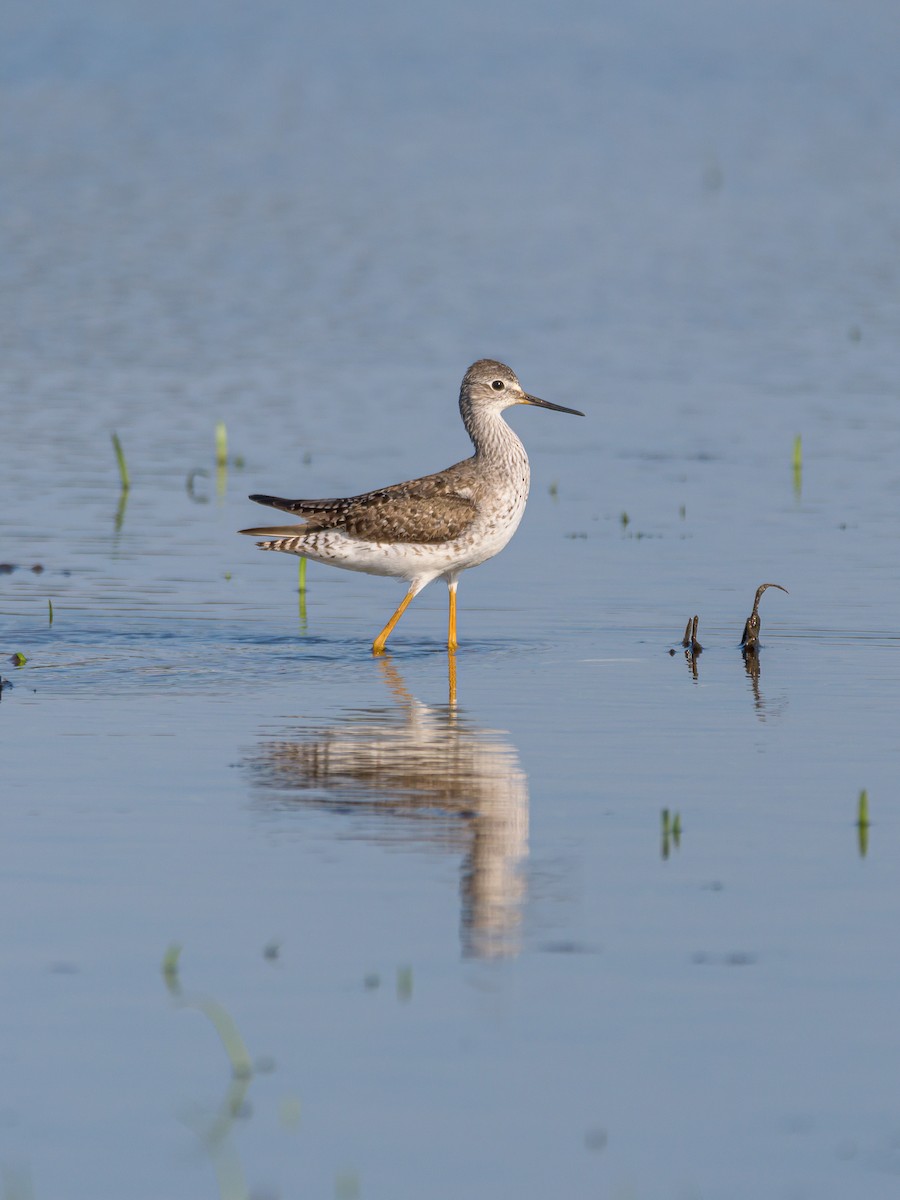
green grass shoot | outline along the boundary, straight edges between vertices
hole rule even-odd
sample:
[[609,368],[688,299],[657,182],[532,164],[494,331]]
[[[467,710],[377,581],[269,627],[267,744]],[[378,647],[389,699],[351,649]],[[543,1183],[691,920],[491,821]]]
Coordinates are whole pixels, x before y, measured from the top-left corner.
[[298,606],[299,620],[301,632],[305,633],[307,626],[307,585],[306,581],[307,569],[307,558],[300,557],[298,565]]
[[682,827],[680,814],[676,811],[673,815],[668,808],[663,808],[661,812],[661,855],[664,860],[668,858],[673,845],[677,850],[680,846]]
[[861,827],[866,827],[870,824],[869,817],[868,797],[866,788],[860,791],[858,803],[858,815],[857,824]]
[[49,625],[52,625],[53,621],[53,609],[52,600],[48,598]]
[[111,433],[112,442],[116,456],[120,474],[121,487],[124,492],[130,489],[130,478],[124,453],[121,442],[116,432]]
[[795,496],[799,501],[802,491],[802,440],[800,435],[796,435],[793,445],[792,464],[793,486]]
[[226,424],[221,421],[216,424],[215,431],[216,463],[218,467],[225,467],[227,463],[228,453],[228,441]]
[[868,849],[869,827],[870,826],[867,789],[862,789],[860,793],[858,803],[857,829],[859,852],[861,857],[865,857]]
[[220,421],[216,425],[215,430],[216,464],[216,494],[220,503],[224,500],[227,486],[228,462],[228,446],[227,431],[225,423]]

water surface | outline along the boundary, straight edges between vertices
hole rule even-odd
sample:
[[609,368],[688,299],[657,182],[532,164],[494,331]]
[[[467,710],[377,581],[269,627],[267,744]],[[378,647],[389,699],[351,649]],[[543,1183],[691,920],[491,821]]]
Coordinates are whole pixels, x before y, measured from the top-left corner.
[[[898,555],[898,96],[895,9],[885,4],[627,5],[458,5],[444,14],[343,7],[59,3],[9,6],[2,48],[0,371],[0,620],[3,811],[0,1163],[6,1197],[442,1197],[893,1198],[900,1169],[897,1004]],[[234,531],[262,518],[246,494],[342,495],[438,469],[468,453],[454,398],[465,366],[484,354],[510,362],[529,391],[588,413],[584,421],[532,409],[509,414],[531,453],[534,487],[522,528],[502,556],[463,577],[453,692],[441,584],[418,596],[377,662],[369,645],[400,597],[391,582],[311,565],[302,601],[293,558],[260,554]],[[762,654],[748,669],[737,645],[758,584],[782,583],[762,598]],[[133,483],[123,503],[109,434],[122,436]],[[228,425],[229,467],[217,477],[212,444],[217,421]],[[703,653],[686,659],[680,635],[696,612]],[[857,827],[860,790],[867,789],[871,826]]]

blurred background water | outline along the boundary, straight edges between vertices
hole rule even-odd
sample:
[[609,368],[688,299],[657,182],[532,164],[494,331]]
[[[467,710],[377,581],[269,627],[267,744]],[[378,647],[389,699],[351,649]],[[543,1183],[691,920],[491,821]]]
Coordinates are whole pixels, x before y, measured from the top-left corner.
[[[900,14],[889,2],[477,3],[442,8],[363,4],[6,2],[0,21],[0,639],[4,931],[0,959],[0,1195],[7,1197],[543,1197],[553,1193],[621,1198],[894,1197],[900,1172],[897,737],[900,306]],[[461,578],[457,703],[449,691],[443,587],[417,597],[379,662],[369,644],[400,597],[389,582],[312,565],[301,597],[293,558],[260,554],[234,531],[265,518],[246,494],[343,495],[435,470],[469,453],[454,401],[464,368],[481,355],[509,361],[528,391],[587,412],[584,422],[531,410],[510,416],[532,455],[533,492],[521,531],[502,557]],[[763,597],[760,661],[745,666],[737,644],[758,583],[785,585]],[[123,498],[110,439],[121,436],[133,485]],[[685,659],[680,633],[695,612],[704,653]],[[214,428],[227,425],[229,464],[216,474]],[[867,789],[872,828],[857,826],[860,790]]]

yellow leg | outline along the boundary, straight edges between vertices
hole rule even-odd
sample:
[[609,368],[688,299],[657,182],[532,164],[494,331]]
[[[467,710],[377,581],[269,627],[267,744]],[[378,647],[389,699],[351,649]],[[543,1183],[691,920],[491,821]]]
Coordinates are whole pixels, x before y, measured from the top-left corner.
[[376,638],[373,644],[372,650],[374,655],[378,656],[384,653],[385,644],[388,637],[398,622],[416,593],[415,591],[411,590],[406,594],[398,607],[386,625]]
[[456,590],[457,586],[455,582],[449,585],[449,613],[448,636],[448,650],[454,651],[458,648],[456,612],[457,611],[456,600]]

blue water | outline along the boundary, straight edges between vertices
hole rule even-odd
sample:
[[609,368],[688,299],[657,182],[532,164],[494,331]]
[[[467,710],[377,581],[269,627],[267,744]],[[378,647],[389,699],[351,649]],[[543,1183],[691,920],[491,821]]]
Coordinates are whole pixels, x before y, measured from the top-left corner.
[[[897,408],[900,89],[893,4],[540,4],[461,4],[440,12],[397,6],[82,3],[8,4],[0,44],[0,564],[0,814],[0,1069],[0,1197],[178,1198],[599,1196],[622,1200],[891,1199],[900,1173],[896,931],[898,840]],[[484,354],[510,362],[528,391],[587,412],[585,421],[528,409],[509,415],[532,455],[533,491],[520,533],[499,558],[462,577],[454,690],[446,655],[446,589],[426,589],[374,661],[369,646],[401,595],[393,583],[311,564],[302,598],[294,558],[261,554],[234,531],[263,518],[246,494],[344,495],[441,468],[469,452],[454,401],[464,368]],[[789,588],[764,594],[758,673],[737,647],[759,583]],[[111,431],[124,445],[133,486],[122,500]],[[681,632],[696,612],[702,654],[686,659]],[[229,466],[216,476],[215,423],[227,424]],[[856,825],[863,788],[872,824]]]

